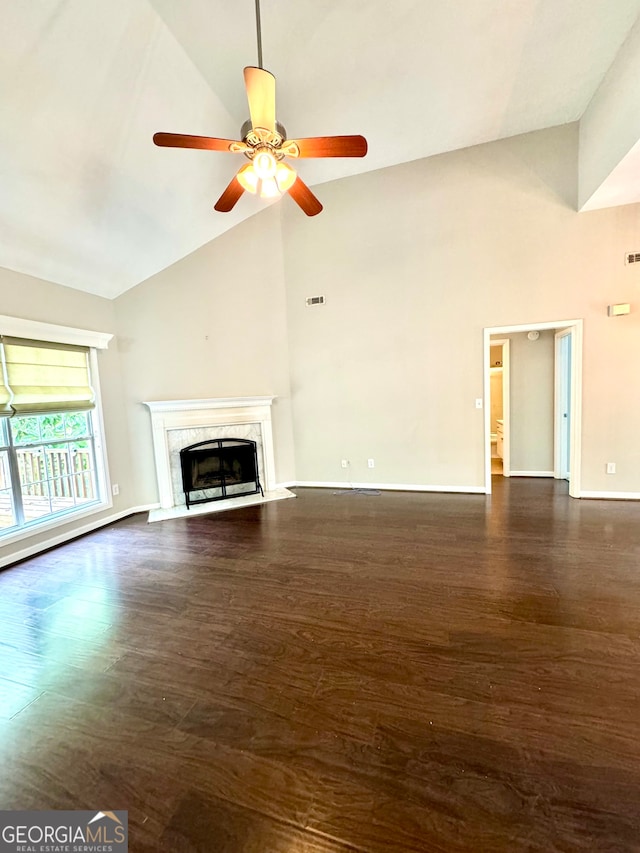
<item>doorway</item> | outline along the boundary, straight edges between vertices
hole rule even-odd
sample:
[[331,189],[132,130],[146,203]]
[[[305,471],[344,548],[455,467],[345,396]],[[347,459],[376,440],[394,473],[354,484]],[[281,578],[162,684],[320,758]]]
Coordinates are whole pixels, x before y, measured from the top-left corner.
[[[484,425],[485,435],[484,446],[485,494],[491,494],[492,452],[491,387],[491,346],[495,346],[503,335],[549,330],[556,331],[554,371],[555,377],[554,402],[554,477],[568,480],[570,497],[580,497],[580,466],[582,375],[582,320],[567,320],[484,328],[484,388],[485,412]],[[510,393],[508,381],[504,389],[504,402],[508,410]],[[509,415],[505,425],[507,436],[509,435]],[[503,471],[503,475],[510,476],[508,464]]]

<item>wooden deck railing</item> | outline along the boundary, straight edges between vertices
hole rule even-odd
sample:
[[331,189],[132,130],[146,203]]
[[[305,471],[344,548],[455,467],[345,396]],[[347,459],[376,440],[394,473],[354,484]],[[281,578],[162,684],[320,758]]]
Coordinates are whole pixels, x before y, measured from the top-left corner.
[[[65,450],[45,448],[37,449],[23,449],[17,448],[16,453],[23,493],[33,496],[41,496],[48,495],[52,497],[73,497],[72,476],[75,481],[75,494],[80,499],[95,499],[93,474],[90,468],[91,462],[90,450],[77,450],[70,454]],[[3,454],[0,466],[0,489],[11,487],[6,454]]]

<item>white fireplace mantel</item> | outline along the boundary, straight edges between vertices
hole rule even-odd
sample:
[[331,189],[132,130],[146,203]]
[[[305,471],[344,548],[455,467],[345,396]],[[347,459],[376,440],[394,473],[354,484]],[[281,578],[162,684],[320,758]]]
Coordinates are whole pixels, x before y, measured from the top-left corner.
[[271,406],[275,396],[253,396],[249,397],[211,398],[184,400],[150,401],[143,402],[153,413],[199,411],[215,409],[244,408],[249,408],[265,406]]
[[168,439],[170,430],[178,430],[225,426],[233,424],[258,424],[261,430],[264,471],[264,488],[267,493],[276,490],[275,465],[271,419],[271,407],[275,396],[254,396],[246,397],[153,401],[144,401],[151,414],[154,450],[160,506],[165,511],[175,506],[171,474],[171,462]]

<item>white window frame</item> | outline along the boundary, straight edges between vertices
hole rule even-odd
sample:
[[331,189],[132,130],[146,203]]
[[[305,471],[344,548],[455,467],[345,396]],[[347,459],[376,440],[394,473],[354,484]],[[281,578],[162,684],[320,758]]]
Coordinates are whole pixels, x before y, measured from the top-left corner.
[[92,384],[95,394],[95,406],[92,411],[93,421],[97,484],[101,500],[84,509],[70,512],[64,515],[45,519],[41,522],[31,522],[28,527],[17,528],[14,532],[0,537],[0,549],[9,544],[78,522],[83,519],[105,511],[113,506],[106,446],[97,350],[106,349],[113,335],[108,333],[86,330],[0,315],[0,335],[24,338],[62,344],[68,344],[89,347],[89,363]]

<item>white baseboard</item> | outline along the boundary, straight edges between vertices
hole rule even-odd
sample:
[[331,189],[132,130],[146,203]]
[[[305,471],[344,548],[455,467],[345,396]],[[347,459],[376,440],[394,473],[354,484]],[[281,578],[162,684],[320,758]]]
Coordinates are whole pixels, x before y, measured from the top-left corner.
[[640,500],[640,492],[623,492],[582,490],[579,495],[580,498],[591,499],[622,500]]
[[127,509],[99,519],[95,519],[89,523],[28,546],[18,551],[0,557],[0,568],[29,558],[39,553],[113,523],[125,517],[141,512],[156,508],[160,504],[152,504]]
[[375,489],[384,491],[391,490],[425,492],[486,494],[485,487],[479,486],[422,485],[410,484],[381,483],[332,481],[298,481],[291,484],[292,487],[327,488],[350,489]]
[[554,478],[556,472],[552,471],[520,471],[510,470],[510,477],[535,477]]

